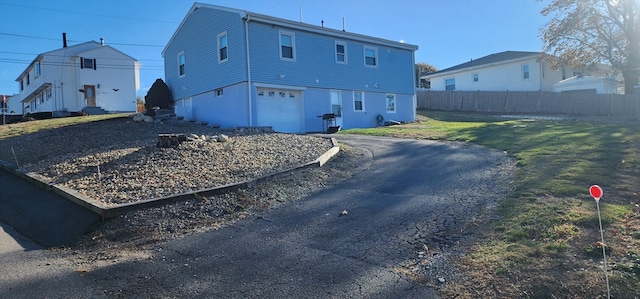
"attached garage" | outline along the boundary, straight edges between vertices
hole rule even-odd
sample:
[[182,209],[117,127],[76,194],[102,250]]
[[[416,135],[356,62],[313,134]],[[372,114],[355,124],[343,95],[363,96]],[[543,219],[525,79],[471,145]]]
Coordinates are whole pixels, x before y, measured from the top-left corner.
[[271,126],[277,132],[298,133],[304,131],[303,124],[303,103],[302,101],[303,91],[299,90],[280,89],[270,88],[258,87],[256,91],[257,92],[256,101],[256,120],[258,126]]

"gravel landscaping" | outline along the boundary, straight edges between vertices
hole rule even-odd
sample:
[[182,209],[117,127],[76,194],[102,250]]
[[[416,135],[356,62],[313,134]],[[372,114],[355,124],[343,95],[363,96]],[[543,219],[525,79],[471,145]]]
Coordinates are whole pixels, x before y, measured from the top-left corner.
[[[27,134],[2,140],[0,159],[29,172],[48,182],[62,185],[110,205],[131,202],[238,182],[294,167],[315,160],[332,146],[330,139],[304,135],[274,133],[267,129],[247,129],[221,130],[191,122],[171,121],[148,123],[135,123],[130,117],[89,123],[85,123]],[[131,212],[100,223],[71,248],[93,248],[95,261],[101,260],[113,249],[119,251],[124,247],[137,251],[157,241],[168,240],[195,231],[214,229],[258,213],[281,203],[296,200],[348,178],[359,171],[369,158],[364,151],[341,145],[341,152],[324,167],[301,169],[279,178],[258,183],[250,188],[219,195],[195,196],[191,199]],[[199,136],[172,148],[156,148],[157,135],[167,133]],[[216,137],[224,134],[230,139],[226,142],[218,142]]]
[[[102,202],[107,206],[167,196],[245,181],[298,166],[314,160],[332,147],[330,139],[299,135],[272,133],[269,129],[221,131],[205,126],[183,122],[146,124],[122,119],[42,131],[10,140],[7,145],[20,156],[16,159],[2,158],[6,161],[17,160],[23,170],[50,184],[59,184]],[[188,140],[170,148],[160,148],[155,145],[159,133],[179,133],[187,136]]]

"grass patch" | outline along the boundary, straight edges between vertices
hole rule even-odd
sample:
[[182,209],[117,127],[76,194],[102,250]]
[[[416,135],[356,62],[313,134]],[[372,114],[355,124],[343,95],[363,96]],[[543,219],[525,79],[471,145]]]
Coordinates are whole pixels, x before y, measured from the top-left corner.
[[33,121],[23,122],[5,125],[0,126],[0,140],[7,138],[23,135],[34,133],[43,130],[52,129],[83,123],[107,120],[117,118],[121,118],[129,116],[131,114],[106,114],[104,115],[99,115],[81,116],[73,117],[57,118]]
[[[600,206],[606,241],[612,249],[612,263],[629,265],[630,251],[640,246],[640,240],[635,236],[640,228],[640,127],[636,124],[613,124],[572,121],[538,121],[503,119],[487,115],[474,115],[459,113],[419,111],[419,122],[372,129],[342,130],[342,134],[364,134],[419,139],[428,139],[470,142],[505,151],[518,162],[513,194],[497,206],[498,219],[483,229],[484,236],[474,244],[470,256],[459,263],[464,277],[470,281],[459,286],[467,289],[462,292],[451,292],[446,295],[473,294],[493,297],[516,296],[537,293],[523,285],[523,279],[543,290],[545,295],[564,294],[581,297],[592,296],[579,279],[583,277],[596,278],[602,274],[594,259],[586,254],[584,250],[600,239],[600,235],[595,201],[588,194],[589,185],[597,184],[604,188],[604,194]],[[640,276],[625,268],[625,275],[616,276],[622,286],[634,286],[628,290],[640,290]],[[585,273],[567,276],[567,269],[587,269]],[[630,297],[632,293],[621,291],[621,297]],[[496,289],[511,290],[500,293]],[[537,279],[534,273],[540,273]]]

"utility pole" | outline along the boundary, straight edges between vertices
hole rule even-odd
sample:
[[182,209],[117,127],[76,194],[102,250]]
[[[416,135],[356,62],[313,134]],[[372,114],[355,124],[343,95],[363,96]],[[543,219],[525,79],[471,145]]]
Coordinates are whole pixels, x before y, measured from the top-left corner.
[[6,95],[3,95],[2,111],[3,119],[3,123],[1,124],[5,125],[6,123],[6,114],[7,110]]

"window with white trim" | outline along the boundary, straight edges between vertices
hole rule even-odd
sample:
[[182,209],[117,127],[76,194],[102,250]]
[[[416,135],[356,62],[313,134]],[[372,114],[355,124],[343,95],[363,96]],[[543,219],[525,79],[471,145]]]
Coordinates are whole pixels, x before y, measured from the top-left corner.
[[185,71],[185,64],[186,62],[185,55],[184,51],[177,53],[178,72],[180,78],[181,77],[185,76],[186,72]]
[[337,117],[342,117],[342,92],[338,90],[330,90],[330,92],[331,112]]
[[30,85],[30,73],[28,73],[27,72],[26,81],[27,86]]
[[396,111],[396,95],[394,94],[386,94],[386,111],[391,113],[395,113]]
[[49,100],[52,98],[52,88],[47,88],[45,91],[46,99]]
[[364,93],[361,91],[354,91],[353,93],[354,107],[354,111],[361,112],[359,111],[364,111]]
[[347,64],[347,47],[346,42],[336,41],[335,41],[336,61],[336,63],[345,64]]
[[228,48],[227,33],[226,31],[224,32],[219,34],[218,37],[218,58],[219,64],[228,60]]
[[364,58],[365,66],[370,67],[378,67],[378,57],[377,48],[373,47],[369,47],[365,46],[364,49]]
[[279,34],[280,56],[280,59],[283,60],[295,61],[295,37],[293,33],[280,31]]
[[216,89],[215,92],[216,97],[219,97],[224,95],[224,89],[222,88],[218,88],[220,89]]
[[479,75],[478,73],[474,73],[473,76],[473,82],[479,82]]
[[35,74],[36,78],[40,76],[41,74],[41,64],[39,61],[35,63]]
[[96,59],[88,58],[81,57],[80,59],[81,69],[91,69],[96,70]]
[[445,90],[450,91],[456,90],[455,89],[455,78],[448,78],[450,79],[445,79],[444,84],[445,82]]
[[526,80],[530,78],[529,65],[527,64],[523,65],[522,66],[522,77],[525,81]]

